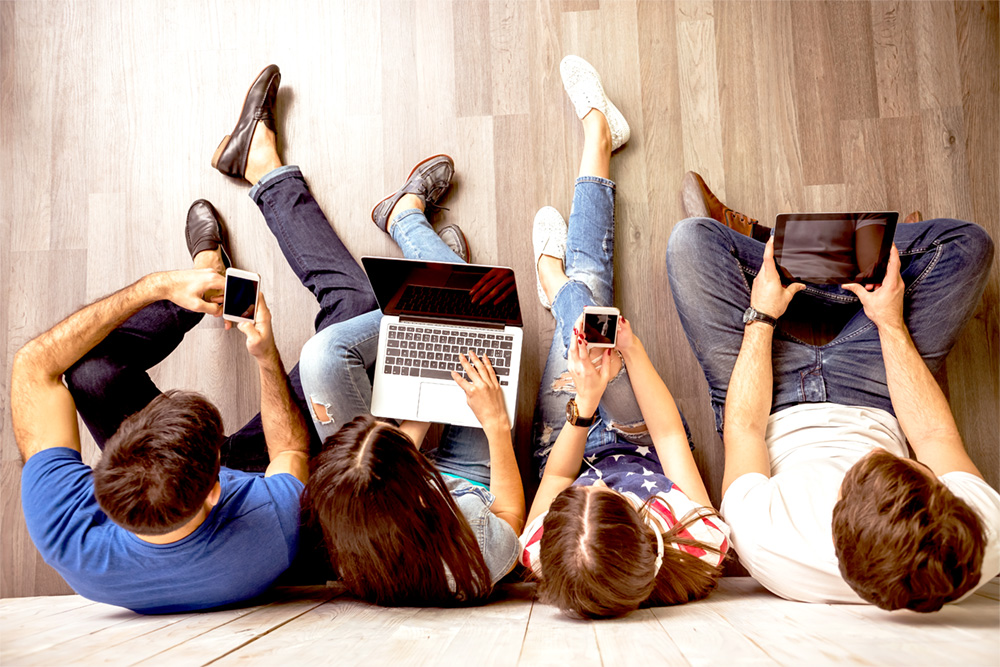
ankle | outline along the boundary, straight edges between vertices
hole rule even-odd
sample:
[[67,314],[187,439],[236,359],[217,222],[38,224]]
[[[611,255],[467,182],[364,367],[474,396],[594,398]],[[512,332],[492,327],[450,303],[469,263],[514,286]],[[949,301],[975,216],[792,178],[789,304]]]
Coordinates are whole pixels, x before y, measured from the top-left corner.
[[549,302],[552,303],[555,296],[564,284],[569,280],[564,270],[563,261],[559,258],[543,254],[539,259],[537,267],[539,280]]
[[426,205],[424,200],[420,197],[414,194],[406,193],[399,199],[390,212],[388,219],[388,224],[387,231],[391,231],[397,217],[404,212],[409,210],[416,209],[422,212],[425,211]]
[[599,109],[591,109],[584,117],[581,122],[583,126],[585,138],[588,140],[605,141],[610,145],[612,140],[610,126],[604,114]]
[[266,174],[283,165],[277,152],[275,133],[268,128],[263,121],[258,121],[251,142],[247,158],[245,177],[253,186]]
[[195,256],[193,260],[195,269],[211,268],[221,274],[225,274],[225,266],[222,260],[221,253],[218,247],[213,249],[200,251]]

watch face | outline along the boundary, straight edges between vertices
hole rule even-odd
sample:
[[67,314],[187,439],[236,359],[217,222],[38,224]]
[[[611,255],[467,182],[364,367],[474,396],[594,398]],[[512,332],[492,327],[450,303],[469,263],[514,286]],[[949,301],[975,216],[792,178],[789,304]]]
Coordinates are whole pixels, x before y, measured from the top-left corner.
[[744,311],[743,318],[742,318],[744,325],[750,322],[756,314],[756,311],[751,307]]
[[574,423],[577,415],[575,400],[571,399],[567,402],[566,409],[566,418],[570,423]]

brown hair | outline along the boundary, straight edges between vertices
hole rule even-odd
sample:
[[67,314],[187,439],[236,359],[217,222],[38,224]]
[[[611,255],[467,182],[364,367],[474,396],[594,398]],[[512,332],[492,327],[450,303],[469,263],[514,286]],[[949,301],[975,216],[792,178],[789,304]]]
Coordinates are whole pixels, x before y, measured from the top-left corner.
[[156,397],[143,409],[127,418],[106,443],[102,458],[94,469],[94,492],[101,509],[119,526],[140,535],[162,535],[182,526],[196,514],[218,480],[220,465],[220,449],[224,436],[222,419],[214,405],[201,395],[192,392],[170,391]]
[[853,590],[865,600],[887,610],[905,608],[920,612],[937,611],[946,603],[961,597],[979,583],[985,548],[982,523],[970,506],[938,481],[927,476],[902,459],[882,450],[877,450],[849,469],[841,486],[841,497],[833,509],[833,539],[841,573]]
[[384,606],[435,604],[445,606],[481,601],[491,590],[491,578],[476,539],[432,462],[428,461],[400,429],[363,415],[350,422],[325,441],[323,451],[314,458],[302,502],[308,520],[320,523],[333,563],[348,590],[362,598]]
[[715,567],[671,545],[693,546],[715,553],[720,551],[709,545],[681,536],[685,529],[702,517],[692,512],[663,535],[664,547],[663,561],[659,573],[655,574],[657,544],[654,529],[643,519],[652,498],[639,511],[621,493],[593,491],[581,486],[569,486],[554,499],[544,520],[539,556],[542,574],[538,598],[575,617],[602,618],[621,616],[641,606],[662,606],[680,604],[705,597],[714,589],[721,574],[721,567]]

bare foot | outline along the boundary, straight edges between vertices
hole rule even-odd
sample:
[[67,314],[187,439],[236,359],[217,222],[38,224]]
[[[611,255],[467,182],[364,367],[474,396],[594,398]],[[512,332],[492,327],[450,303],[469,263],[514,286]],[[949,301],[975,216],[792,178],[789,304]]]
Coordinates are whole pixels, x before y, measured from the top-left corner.
[[391,235],[391,230],[395,222],[396,217],[400,214],[408,210],[417,209],[424,212],[426,205],[424,201],[421,197],[414,194],[407,193],[400,198],[395,205],[389,215],[387,230]]
[[563,267],[563,261],[559,258],[542,254],[538,262],[538,275],[542,288],[545,293],[549,303],[552,303],[555,296],[559,290],[568,280]]
[[277,153],[276,144],[276,136],[274,132],[267,128],[263,121],[258,121],[252,138],[248,154],[245,178],[254,186],[261,177],[281,166],[282,163]]

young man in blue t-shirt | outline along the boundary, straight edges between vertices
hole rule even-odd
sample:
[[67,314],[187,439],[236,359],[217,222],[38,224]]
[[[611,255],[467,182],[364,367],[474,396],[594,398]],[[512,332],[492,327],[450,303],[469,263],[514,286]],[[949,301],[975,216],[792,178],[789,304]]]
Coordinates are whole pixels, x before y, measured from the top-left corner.
[[[221,316],[222,271],[230,264],[222,229],[212,205],[199,199],[187,213],[187,241],[195,269],[155,273],[79,311],[22,347],[12,362],[12,415],[15,436],[25,464],[22,476],[22,503],[29,532],[44,559],[82,596],[146,613],[167,613],[216,607],[252,598],[270,586],[293,562],[299,541],[299,499],[307,474],[310,443],[319,445],[302,416],[308,407],[295,368],[286,376],[271,332],[270,313],[262,296],[254,321],[238,325],[260,370],[261,413],[236,432],[225,438],[218,410],[204,397],[188,392],[159,392],[146,371],[165,358],[206,313]],[[274,65],[263,70],[248,92],[238,124],[212,160],[216,169],[254,184],[250,193],[295,273],[320,301],[316,330],[377,308],[366,278],[321,211],[297,168],[282,166],[277,156],[273,107],[281,74]],[[77,410],[103,451],[102,459],[93,470],[81,461]]]

